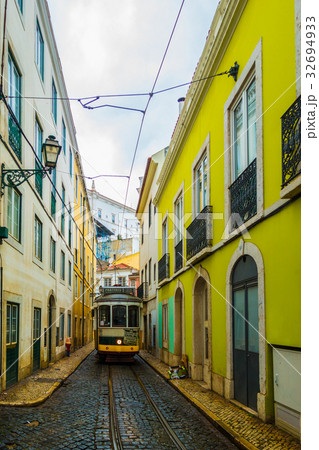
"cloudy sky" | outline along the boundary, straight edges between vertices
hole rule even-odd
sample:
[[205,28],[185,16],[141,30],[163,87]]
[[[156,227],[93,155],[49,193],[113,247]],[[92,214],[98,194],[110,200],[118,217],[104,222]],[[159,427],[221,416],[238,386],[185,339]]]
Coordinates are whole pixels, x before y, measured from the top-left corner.
[[[87,96],[150,92],[158,70],[181,4],[183,0],[48,0],[54,30],[69,96],[78,98]],[[140,112],[109,108],[90,110],[83,109],[77,102],[71,102],[79,147],[86,177],[104,174],[129,175],[142,116]],[[214,0],[186,0],[183,8],[156,87],[157,90],[190,81],[205,43],[218,1]],[[178,116],[178,99],[186,94],[187,86],[154,96],[150,103],[145,119],[133,169],[128,196],[127,205],[135,207],[138,199],[136,189],[139,183],[138,177],[143,175],[147,157],[168,145]],[[101,193],[124,203],[127,185],[126,178],[98,178],[95,186]],[[96,104],[111,104],[144,110],[149,97],[120,97],[100,100]],[[87,185],[91,187],[90,180]]]

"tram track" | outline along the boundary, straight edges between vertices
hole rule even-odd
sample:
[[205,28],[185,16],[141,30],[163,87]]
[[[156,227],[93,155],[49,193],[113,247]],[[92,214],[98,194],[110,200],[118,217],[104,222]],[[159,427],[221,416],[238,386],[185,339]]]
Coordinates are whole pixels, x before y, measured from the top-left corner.
[[109,405],[110,427],[110,436],[113,447],[114,450],[123,450],[123,446],[121,438],[116,410],[116,406],[115,401],[113,389],[112,378],[112,370],[110,365],[108,365],[108,377],[109,399]]

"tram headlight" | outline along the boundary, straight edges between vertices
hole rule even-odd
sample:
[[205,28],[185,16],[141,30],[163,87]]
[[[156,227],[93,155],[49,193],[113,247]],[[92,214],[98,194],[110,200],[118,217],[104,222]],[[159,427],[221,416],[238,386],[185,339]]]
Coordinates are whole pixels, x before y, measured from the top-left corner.
[[122,344],[122,340],[120,339],[117,340],[117,345],[121,345]]

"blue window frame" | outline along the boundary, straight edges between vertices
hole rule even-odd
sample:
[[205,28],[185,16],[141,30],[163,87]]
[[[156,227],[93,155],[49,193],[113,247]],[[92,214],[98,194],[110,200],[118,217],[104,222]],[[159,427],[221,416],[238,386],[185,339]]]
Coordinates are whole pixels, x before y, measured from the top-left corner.
[[[43,132],[37,119],[36,117],[35,122],[35,149],[38,159],[35,159],[35,169],[41,169],[42,167],[42,148],[43,136]],[[35,185],[36,189],[42,198],[43,186],[43,178],[41,173],[36,173],[35,178]]]
[[55,123],[57,123],[57,92],[55,84],[53,78],[52,81],[52,113]]
[[44,42],[40,27],[38,20],[36,22],[36,63],[40,73],[42,80],[44,79]]
[[63,117],[62,120],[62,147],[64,155],[66,154],[66,128],[65,123]]

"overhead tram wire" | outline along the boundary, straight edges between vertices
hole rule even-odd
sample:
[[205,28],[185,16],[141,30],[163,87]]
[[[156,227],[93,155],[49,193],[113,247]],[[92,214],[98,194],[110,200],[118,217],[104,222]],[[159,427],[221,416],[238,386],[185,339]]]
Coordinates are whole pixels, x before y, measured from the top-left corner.
[[[0,102],[2,99],[7,109],[19,130],[34,154],[37,162],[42,169],[45,169],[34,148],[24,132],[20,124],[16,118],[10,106],[7,102],[2,90],[0,92]],[[71,213],[71,209],[66,204],[63,200],[61,196],[48,173],[49,172],[45,172],[45,173],[56,193],[61,201],[61,203],[65,208],[71,219],[82,236],[84,240],[91,249],[93,254],[97,261],[99,260],[96,254],[88,241],[85,237],[80,228],[77,224],[74,218]],[[0,136],[0,137],[2,141],[2,136]]]
[[[151,92],[149,93],[149,97],[144,111],[139,130],[136,144],[131,165],[127,187],[126,191],[125,198],[123,213],[125,212],[129,188],[131,178],[133,169],[138,148],[143,127],[145,119],[146,114],[151,100],[154,94],[155,87],[156,85],[161,71],[168,51],[170,45],[179,19],[181,13],[185,2],[185,0],[183,0],[180,7],[173,27],[170,36],[163,56],[158,70],[153,85]],[[124,213],[122,219],[122,225],[124,218]]]

